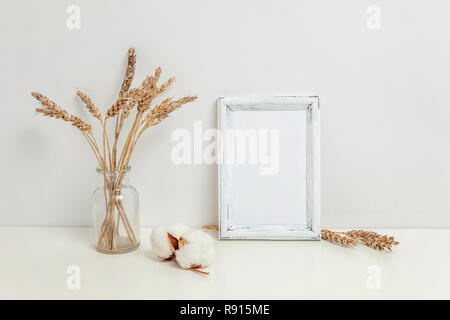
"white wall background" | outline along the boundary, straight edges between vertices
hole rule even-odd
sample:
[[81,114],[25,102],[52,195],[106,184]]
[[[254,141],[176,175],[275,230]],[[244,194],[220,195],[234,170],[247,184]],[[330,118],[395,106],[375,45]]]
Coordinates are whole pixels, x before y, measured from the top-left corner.
[[[179,221],[193,225],[217,223],[217,190],[216,167],[205,165],[175,165],[170,161],[171,133],[176,128],[192,129],[194,120],[201,120],[205,128],[216,127],[216,98],[220,96],[296,94],[307,91],[317,92],[321,100],[322,132],[322,192],[323,224],[328,227],[450,227],[450,36],[450,3],[446,1],[329,0],[227,1],[198,0],[182,1],[81,1],[32,1],[2,0],[0,14],[0,102],[3,118],[0,127],[0,162],[2,182],[0,186],[0,225],[90,225],[90,195],[98,183],[94,159],[86,143],[77,131],[60,121],[34,116],[33,108],[38,105],[28,92],[41,91],[74,113],[90,119],[75,95],[76,88],[84,89],[102,110],[106,110],[117,96],[126,63],[126,50],[133,45],[137,51],[137,82],[160,65],[163,69],[163,77],[177,76],[177,82],[168,94],[178,96],[197,92],[199,98],[195,103],[185,106],[166,122],[148,132],[135,152],[132,180],[141,195],[142,225],[155,225]],[[81,8],[81,30],[67,30],[67,6],[75,4]],[[381,30],[369,30],[366,26],[368,6],[374,4],[381,8]]]

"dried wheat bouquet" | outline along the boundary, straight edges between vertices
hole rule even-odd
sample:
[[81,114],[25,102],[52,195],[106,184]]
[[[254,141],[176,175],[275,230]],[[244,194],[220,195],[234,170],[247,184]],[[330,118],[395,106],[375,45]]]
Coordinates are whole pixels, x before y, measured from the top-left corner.
[[[132,88],[132,83],[135,72],[136,57],[134,48],[129,48],[128,53],[128,62],[121,88],[115,103],[103,115],[100,110],[85,93],[78,91],[77,95],[85,105],[95,122],[99,124],[102,134],[100,140],[94,136],[91,125],[80,118],[73,115],[42,94],[35,92],[30,94],[40,102],[41,107],[36,108],[36,113],[49,117],[65,121],[76,127],[86,140],[94,155],[101,169],[106,172],[118,172],[113,179],[105,177],[105,189],[112,194],[120,190],[124,176],[123,172],[129,165],[135,148],[143,133],[149,128],[158,124],[170,115],[174,111],[184,104],[194,101],[197,96],[187,96],[177,99],[171,97],[154,104],[156,98],[165,92],[168,87],[176,80],[173,76],[161,84],[159,84],[161,69],[157,68],[153,75],[147,76],[139,86]],[[121,202],[120,197],[108,197],[107,210],[102,226],[97,245],[109,250],[114,250],[118,235],[117,231],[119,222],[123,223],[129,239],[131,243],[136,242],[134,231],[129,223]],[[131,119],[131,129],[127,132],[122,132],[126,119]],[[124,142],[119,147],[119,138],[123,133]],[[112,137],[108,137],[108,126],[113,126],[109,128],[113,133]]]

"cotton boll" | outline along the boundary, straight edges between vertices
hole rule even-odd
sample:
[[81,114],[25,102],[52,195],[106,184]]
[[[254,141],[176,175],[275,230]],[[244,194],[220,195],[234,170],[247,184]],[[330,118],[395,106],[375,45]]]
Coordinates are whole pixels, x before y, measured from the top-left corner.
[[186,234],[192,230],[191,228],[179,223],[174,223],[176,224],[171,225],[168,227],[167,228],[167,232],[172,235],[172,236],[178,240],[185,234]]
[[190,232],[191,230],[190,228],[179,223],[176,223],[166,228],[164,227],[159,227],[155,229],[152,233],[151,238],[152,247],[156,255],[160,258],[164,260],[169,260],[173,258],[175,250],[177,250],[179,245],[179,241],[183,234]]
[[175,256],[177,261],[181,268],[186,269],[188,269],[192,267],[196,267],[203,266],[199,261],[203,260],[202,259],[202,250],[200,246],[194,243],[185,244],[182,248],[177,251]]
[[152,231],[151,238],[151,242],[152,248],[155,254],[161,259],[171,259],[173,256],[173,250],[169,240],[169,236],[167,231],[166,228],[162,227],[158,227]]
[[196,231],[191,231],[183,235],[180,239],[179,245],[179,249],[175,253],[175,258],[178,263],[180,267],[185,269],[206,267],[211,265],[214,259],[214,250],[212,238],[207,234],[203,231],[195,230]]

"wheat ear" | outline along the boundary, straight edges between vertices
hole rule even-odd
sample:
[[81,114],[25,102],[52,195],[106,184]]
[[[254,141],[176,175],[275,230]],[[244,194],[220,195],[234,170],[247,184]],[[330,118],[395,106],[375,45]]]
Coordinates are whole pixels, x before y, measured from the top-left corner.
[[373,249],[382,251],[387,250],[391,251],[393,246],[400,243],[391,236],[381,235],[375,232],[368,231],[362,230],[352,230],[344,232],[334,232],[326,229],[322,229],[321,236],[322,234],[322,239],[333,243],[338,244],[345,246],[355,246],[361,244],[365,245]]
[[99,110],[88,96],[82,92],[78,90],[77,95],[84,103],[89,112],[91,113],[94,118],[98,119],[102,127],[103,131],[103,158],[106,162],[106,149],[107,147],[108,157],[110,166],[110,168],[112,163],[110,145],[108,135],[107,135],[105,122],[102,117],[101,113]]
[[73,126],[77,127],[80,131],[85,132],[91,133],[92,128],[81,119],[75,116],[70,114],[59,106],[54,102],[45,96],[41,94],[36,92],[32,92],[31,95],[35,98],[41,103],[44,108],[35,108],[36,112],[42,114],[46,116],[64,120],[65,121],[70,122]]
[[321,238],[324,240],[337,244],[344,246],[356,246],[358,242],[357,241],[356,239],[350,238],[348,237],[326,229],[322,229],[321,232]]
[[91,113],[93,117],[97,119],[102,123],[103,123],[102,116],[99,110],[88,96],[82,92],[78,90],[77,93],[77,95],[84,103],[89,112]]
[[392,246],[400,244],[393,238],[395,237],[385,235],[381,235],[375,232],[368,231],[362,230],[352,230],[342,233],[352,238],[369,247],[378,250],[387,250],[392,251]]
[[80,118],[70,114],[59,106],[54,102],[45,96],[41,94],[36,92],[32,92],[31,95],[39,101],[44,108],[35,108],[36,112],[45,116],[63,120],[70,123],[74,126],[79,129],[88,142],[96,157],[99,163],[102,168],[106,168],[106,165],[101,155],[97,142],[92,134],[92,130],[91,126],[86,123]]
[[126,103],[128,101],[129,95],[127,94],[132,82],[135,73],[136,57],[134,48],[130,48],[128,51],[128,62],[126,71],[124,77],[119,95],[119,97],[115,103],[108,110],[105,115],[106,119],[116,116],[120,111],[121,109]]

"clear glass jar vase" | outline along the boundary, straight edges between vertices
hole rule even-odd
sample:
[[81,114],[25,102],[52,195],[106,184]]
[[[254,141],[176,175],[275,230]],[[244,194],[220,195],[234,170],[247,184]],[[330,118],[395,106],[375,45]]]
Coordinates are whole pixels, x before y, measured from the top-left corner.
[[139,198],[137,190],[129,184],[129,172],[131,168],[129,167],[123,170],[107,170],[97,169],[97,172],[101,178],[101,185],[93,193],[92,203],[94,222],[94,232],[95,246],[98,252],[113,254],[125,253],[135,250],[140,245]]

